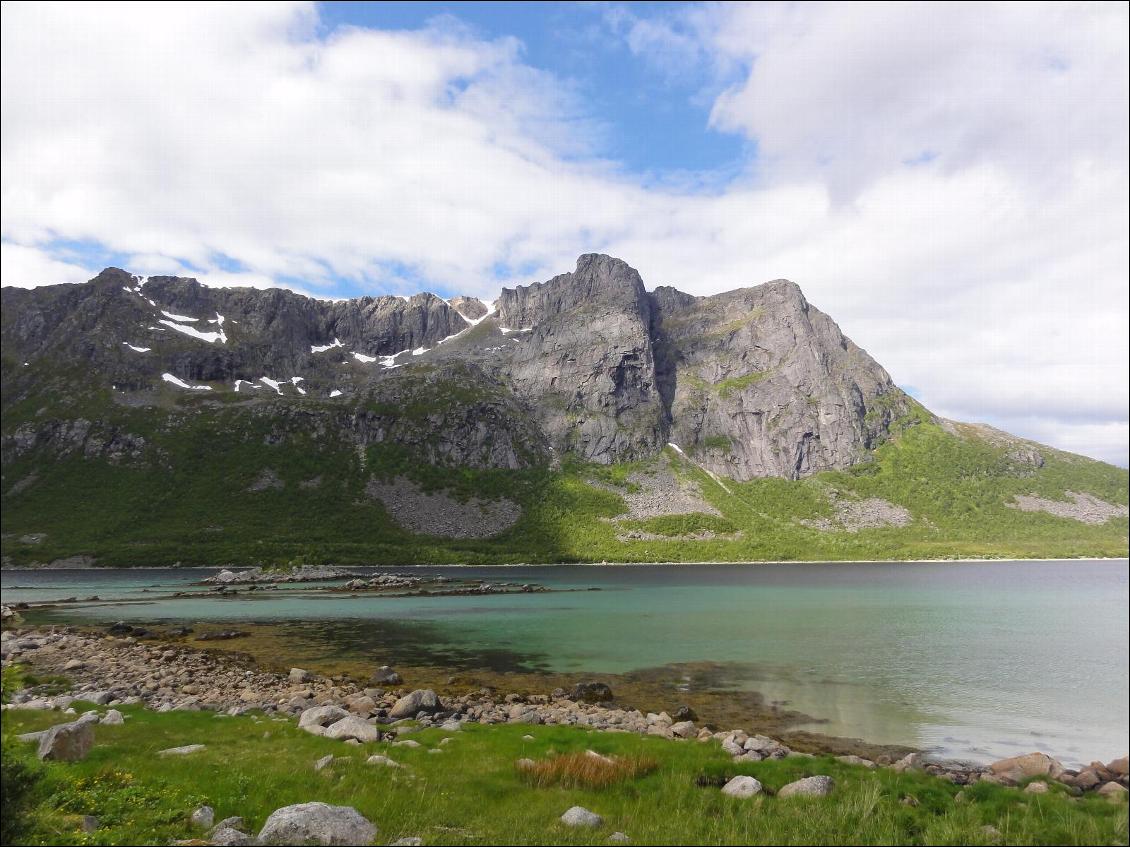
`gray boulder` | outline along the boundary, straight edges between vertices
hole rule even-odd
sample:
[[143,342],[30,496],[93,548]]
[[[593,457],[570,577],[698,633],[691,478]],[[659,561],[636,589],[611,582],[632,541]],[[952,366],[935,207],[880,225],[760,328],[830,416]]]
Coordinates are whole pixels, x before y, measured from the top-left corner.
[[367,845],[372,843],[379,829],[351,807],[333,806],[318,801],[282,807],[271,813],[258,835],[258,841],[263,844],[276,845]]
[[202,829],[211,829],[214,823],[214,811],[212,807],[205,805],[193,811],[190,819],[193,825]]
[[560,818],[561,822],[570,827],[582,827],[595,828],[603,825],[603,818],[599,815],[584,808],[579,806],[573,806],[566,811]]
[[829,795],[834,787],[834,780],[830,777],[821,775],[804,778],[788,784],[781,788],[776,795],[780,798],[785,798],[793,796],[815,796],[820,797]]
[[298,728],[317,735],[323,735],[325,727],[349,716],[349,712],[335,705],[324,705],[307,709],[301,713],[298,723]]
[[389,712],[390,720],[413,717],[420,712],[433,713],[441,710],[442,705],[435,691],[428,689],[414,691],[398,700]]
[[380,736],[379,732],[375,727],[356,715],[348,715],[326,727],[323,733],[324,737],[340,740],[354,739],[362,743],[378,741]]
[[735,798],[747,798],[753,796],[762,792],[762,785],[758,780],[751,776],[743,775],[738,775],[729,780],[721,789],[722,793]]
[[399,674],[390,666],[385,665],[378,668],[372,675],[371,680],[375,685],[393,686],[400,685],[402,680]]
[[99,721],[100,724],[105,725],[123,725],[125,721],[122,713],[115,709],[110,709],[103,715]]
[[254,837],[233,827],[219,827],[213,831],[209,838],[210,843],[219,847],[243,847],[246,845],[255,845],[259,843]]
[[94,743],[94,733],[90,721],[76,721],[51,727],[40,739],[36,757],[42,760],[63,761],[79,761],[86,757]]

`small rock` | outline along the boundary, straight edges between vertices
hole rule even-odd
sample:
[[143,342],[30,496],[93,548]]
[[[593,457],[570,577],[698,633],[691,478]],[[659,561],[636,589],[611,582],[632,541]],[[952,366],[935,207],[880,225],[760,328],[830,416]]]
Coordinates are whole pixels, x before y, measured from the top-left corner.
[[317,771],[321,771],[326,767],[332,764],[334,758],[334,754],[327,754],[316,761],[313,768]]
[[526,770],[534,768],[536,766],[536,762],[531,758],[524,757],[516,760],[515,765],[519,770]]
[[403,837],[391,842],[390,847],[419,847],[424,844],[422,838],[415,836]]
[[265,844],[288,845],[317,844],[324,845],[360,845],[371,844],[377,833],[377,828],[352,807],[334,806],[319,802],[311,802],[283,807],[271,813],[258,835],[258,842]]
[[205,749],[207,745],[201,744],[192,744],[183,746],[165,749],[158,751],[157,755],[162,757],[171,756],[177,756],[188,755]]
[[726,795],[738,798],[747,798],[753,796],[762,792],[762,784],[752,776],[739,775],[732,778],[722,787],[721,792]]
[[435,691],[428,689],[414,691],[398,700],[391,709],[388,716],[390,720],[415,717],[419,712],[432,713],[442,710],[442,705]]
[[846,764],[864,767],[870,769],[876,768],[876,763],[870,760],[853,755],[835,756],[835,758],[839,761]]
[[367,758],[366,763],[372,765],[380,765],[392,768],[401,768],[400,764],[385,755],[376,754]]
[[420,748],[422,745],[417,741],[410,739],[393,741],[391,746],[411,748]]
[[214,821],[214,811],[212,807],[204,805],[192,811],[190,819],[192,824],[197,827],[203,829],[209,829],[213,827]]
[[99,723],[103,725],[123,725],[125,721],[122,713],[115,709],[110,709],[100,719]]
[[64,664],[63,669],[65,671],[77,670],[85,667],[85,662],[74,658],[69,660]]
[[314,678],[312,673],[304,669],[296,668],[291,668],[288,677],[291,683],[299,684],[311,682]]
[[1023,793],[1032,794],[1046,794],[1048,791],[1048,787],[1047,783],[1040,781],[1036,781],[1027,785]]
[[570,695],[570,699],[579,702],[591,703],[606,702],[614,699],[612,689],[607,684],[599,682],[582,682],[573,686]]
[[681,738],[689,738],[696,734],[696,728],[694,723],[688,720],[672,724],[669,731],[676,737]]
[[594,828],[603,825],[603,818],[599,815],[579,806],[573,806],[564,813],[560,818],[561,822],[570,827],[587,827]]
[[402,679],[398,673],[391,667],[387,666],[380,666],[372,675],[371,680],[374,684],[391,687],[401,685]]
[[834,788],[834,780],[830,777],[821,775],[801,779],[783,786],[777,793],[778,798],[786,798],[792,796],[828,796]]
[[222,847],[244,847],[244,845],[255,845],[259,843],[254,837],[234,827],[218,827],[213,831],[209,837],[209,842],[213,845],[219,845]]
[[612,833],[607,840],[614,843],[630,843],[630,838],[625,833],[617,831]]

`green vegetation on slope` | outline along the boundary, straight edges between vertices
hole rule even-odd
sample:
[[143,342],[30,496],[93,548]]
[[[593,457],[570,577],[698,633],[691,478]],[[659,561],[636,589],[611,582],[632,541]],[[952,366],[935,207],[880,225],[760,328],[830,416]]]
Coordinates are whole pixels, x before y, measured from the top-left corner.
[[[281,415],[273,406],[218,404],[194,397],[178,398],[162,409],[117,407],[99,393],[80,398],[61,397],[42,410],[10,405],[5,411],[5,432],[46,420],[98,419],[146,440],[142,457],[111,460],[43,447],[13,456],[3,469],[4,561],[18,566],[83,554],[115,566],[320,563],[371,564],[899,559],[916,558],[1126,556],[1128,521],[1122,516],[1097,525],[1007,507],[1018,494],[1067,500],[1066,491],[1090,494],[1109,503],[1127,504],[1127,472],[1114,466],[1043,448],[1044,466],[1037,468],[972,428],[962,436],[916,417],[891,441],[874,450],[874,460],[846,471],[827,472],[799,481],[767,479],[719,484],[688,458],[666,451],[675,472],[694,480],[721,516],[687,515],[632,519],[621,496],[640,489],[632,474],[652,463],[594,466],[565,461],[561,469],[490,470],[426,465],[411,449],[386,442],[363,450],[320,429],[329,408],[315,400],[292,401]],[[507,497],[522,506],[522,516],[512,528],[490,540],[458,540],[409,534],[393,522],[379,501],[365,493],[368,480],[401,475],[416,480],[425,490],[444,490],[458,499]],[[840,502],[877,497],[910,511],[910,525],[832,532],[804,522],[835,521],[834,497]],[[664,537],[657,540],[617,540],[627,529]],[[429,414],[415,405],[404,414]],[[700,540],[686,538],[697,533],[715,536]]]
[[[155,713],[124,706],[124,726],[95,726],[95,746],[86,760],[75,763],[37,763],[31,755],[34,746],[10,739],[12,734],[37,730],[59,722],[58,713],[4,712],[4,779],[18,771],[23,786],[15,844],[164,844],[198,835],[187,819],[197,805],[212,805],[216,819],[239,815],[254,835],[274,808],[313,800],[354,807],[379,827],[378,844],[416,836],[428,844],[603,844],[615,830],[642,844],[1109,844],[1127,841],[1126,807],[1096,796],[1072,799],[1056,784],[1043,796],[983,783],[964,789],[926,774],[854,767],[823,757],[734,764],[719,746],[564,727],[470,725],[454,735],[431,729],[412,734],[423,746],[416,749],[373,744],[358,748],[298,731],[294,723],[259,716],[225,717],[206,712]],[[572,780],[529,780],[514,764],[521,756],[539,760],[587,750],[648,763],[599,788],[568,787]],[[793,780],[816,774],[832,775],[837,784],[831,797],[735,799],[722,795],[717,786],[735,774],[751,774],[773,792]],[[593,830],[566,828],[557,818],[575,804],[601,814],[605,825]],[[207,744],[203,751],[171,761],[157,757],[157,750],[194,743]],[[365,764],[365,758],[379,751],[405,766],[398,769]],[[98,817],[99,828],[90,834],[80,831],[82,815]],[[314,762],[330,753],[335,763],[316,772]]]

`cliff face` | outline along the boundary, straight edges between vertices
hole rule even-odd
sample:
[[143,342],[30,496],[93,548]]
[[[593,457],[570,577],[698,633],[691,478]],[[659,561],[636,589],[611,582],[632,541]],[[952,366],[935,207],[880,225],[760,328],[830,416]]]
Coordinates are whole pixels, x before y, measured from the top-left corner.
[[84,442],[137,445],[130,433],[99,434],[98,403],[154,410],[179,427],[195,408],[241,409],[258,421],[277,419],[280,431],[300,425],[358,445],[394,441],[430,464],[515,468],[554,464],[567,455],[601,464],[646,457],[673,441],[702,467],[737,480],[769,475],[792,478],[862,462],[914,406],[876,362],[845,337],[830,318],[808,304],[797,285],[782,280],[699,299],[665,287],[648,294],[638,273],[620,259],[585,254],[573,271],[541,283],[504,289],[492,307],[468,297],[445,301],[430,294],[329,302],[279,290],[211,289],[189,279],[158,277],[143,280],[110,268],[86,284],[3,290],[4,461],[38,443],[53,444],[82,431]]

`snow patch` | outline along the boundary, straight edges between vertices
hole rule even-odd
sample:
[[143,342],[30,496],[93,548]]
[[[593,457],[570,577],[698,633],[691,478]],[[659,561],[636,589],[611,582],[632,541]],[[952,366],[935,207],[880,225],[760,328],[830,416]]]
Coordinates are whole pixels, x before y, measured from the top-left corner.
[[273,380],[265,376],[262,376],[259,381],[272,388],[280,395],[282,395],[281,386],[281,382]]
[[194,322],[198,320],[197,318],[179,315],[162,310],[161,313],[171,320],[181,322]]
[[533,331],[533,327],[514,328],[500,327],[500,331],[504,334],[515,333],[524,333]]
[[332,398],[336,397],[341,396],[343,392],[339,390],[335,389],[330,392],[329,397]]
[[129,342],[123,342],[124,345],[128,347],[132,350],[136,352],[143,353],[148,352],[152,349],[148,347],[138,347],[128,343]]
[[234,391],[239,393],[241,384],[247,385],[249,388],[258,390],[261,386],[257,385],[253,382],[246,380],[240,379],[236,379],[234,386]]
[[218,330],[214,332],[203,332],[193,327],[176,323],[171,320],[159,320],[158,322],[177,331],[195,338],[211,343],[218,341],[222,343],[226,343],[227,339],[222,327],[223,317],[217,313],[217,321],[209,321],[214,323],[218,323]]
[[167,382],[182,388],[192,390],[212,390],[211,386],[205,385],[193,385],[184,381],[170,373],[162,373],[162,379]]
[[301,395],[306,395],[307,391],[298,384],[304,380],[304,378],[296,376],[291,378],[290,381]]
[[380,361],[382,367],[388,369],[399,367],[395,362],[396,358],[410,351],[406,349],[393,354],[381,356]]
[[311,353],[318,353],[325,352],[331,349],[338,348],[343,346],[339,339],[335,337],[333,343],[321,346],[315,345],[311,345]]
[[411,351],[412,356],[419,356],[429,351],[429,349],[421,346]]
[[370,356],[356,352],[353,352],[351,355],[358,361],[364,363],[370,363],[376,361],[378,357]]

